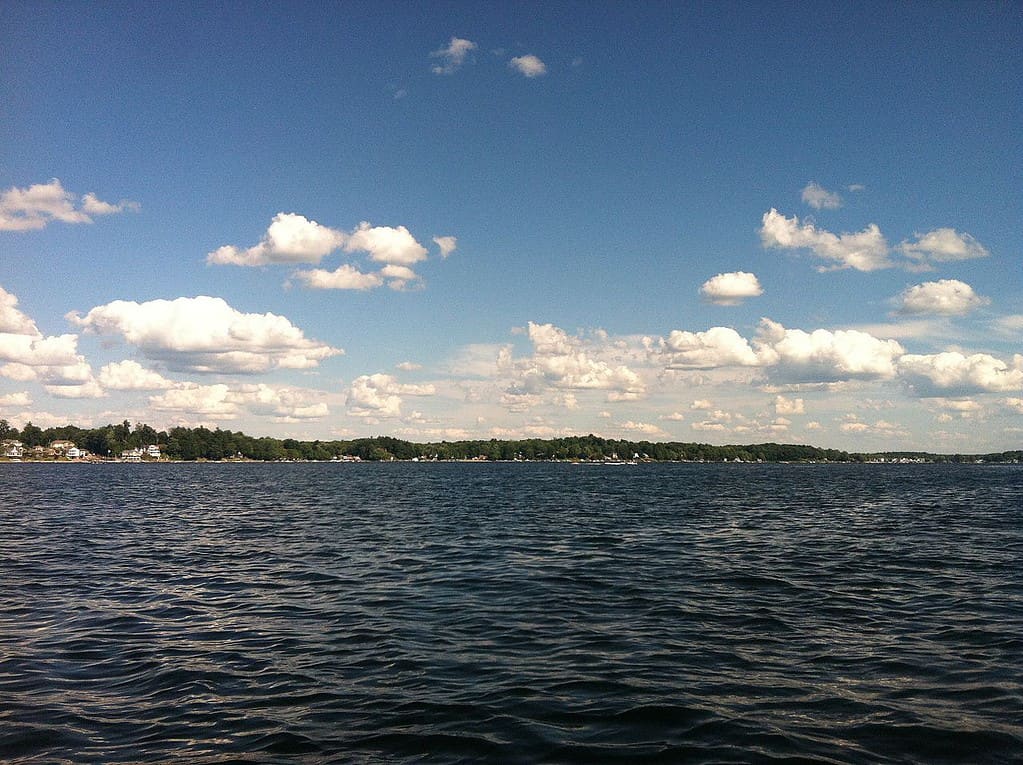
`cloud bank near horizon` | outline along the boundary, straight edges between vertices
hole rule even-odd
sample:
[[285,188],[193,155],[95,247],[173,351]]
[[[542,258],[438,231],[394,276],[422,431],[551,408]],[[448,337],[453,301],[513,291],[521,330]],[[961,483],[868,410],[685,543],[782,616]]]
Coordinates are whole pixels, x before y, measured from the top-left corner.
[[[80,349],[80,334],[44,336],[33,319],[21,310],[17,296],[0,286],[0,376],[17,383],[37,383],[54,399],[83,400],[138,394],[149,417],[225,421],[252,416],[278,424],[312,423],[341,418],[372,425],[390,424],[406,435],[441,433],[486,434],[568,433],[573,428],[555,423],[588,407],[641,405],[647,416],[621,417],[602,409],[594,415],[617,432],[664,438],[675,437],[658,422],[688,428],[690,437],[711,434],[788,436],[821,433],[820,402],[813,394],[874,390],[895,398],[943,401],[941,419],[951,411],[977,418],[1013,409],[1011,395],[1023,388],[1023,354],[1004,359],[983,351],[910,352],[899,340],[856,329],[794,329],[764,317],[750,336],[728,326],[671,330],[660,336],[616,337],[600,329],[574,334],[551,323],[531,322],[511,333],[528,339],[529,353],[516,353],[511,343],[455,350],[462,360],[445,368],[404,361],[394,367],[421,380],[410,382],[380,371],[367,372],[332,390],[242,380],[288,370],[314,370],[345,351],[329,343],[312,339],[283,315],[239,312],[220,297],[202,296],[144,301],[117,300],[65,318],[86,336],[114,338],[149,362],[149,367],[127,357],[95,369]],[[334,253],[358,253],[382,267],[366,273],[345,262],[335,270],[294,270],[291,278],[315,289],[369,290],[390,281],[404,285],[419,279],[411,267],[427,258],[428,252],[405,227],[374,226],[365,221],[350,231],[331,228],[296,213],[278,213],[258,243],[247,248],[225,246],[207,254],[207,264],[250,266],[317,264]],[[892,255],[907,251],[912,262],[949,263],[990,254],[970,237],[942,228],[892,249],[874,225],[856,234],[837,235],[772,210],[763,216],[760,234],[764,250],[803,248],[846,269],[865,271],[896,267]],[[992,303],[962,280],[942,279],[913,285],[891,299],[895,316],[961,318]],[[765,293],[757,276],[747,271],[721,272],[699,286],[703,299],[721,306],[738,306]],[[832,427],[838,434],[904,437],[905,428],[865,423],[854,410],[834,415]],[[677,406],[686,389],[717,390],[731,405],[693,398],[690,409],[711,409],[709,417],[687,419]],[[24,390],[0,398],[0,413],[30,406],[35,399]],[[455,236],[435,236],[441,260],[457,248]],[[741,411],[735,396],[762,401],[757,411]],[[1019,328],[1014,313],[995,320],[1012,332]],[[528,417],[520,430],[489,422]],[[877,330],[915,336],[894,324]],[[470,415],[477,428],[453,425]],[[406,410],[409,397],[419,399],[417,410]]]

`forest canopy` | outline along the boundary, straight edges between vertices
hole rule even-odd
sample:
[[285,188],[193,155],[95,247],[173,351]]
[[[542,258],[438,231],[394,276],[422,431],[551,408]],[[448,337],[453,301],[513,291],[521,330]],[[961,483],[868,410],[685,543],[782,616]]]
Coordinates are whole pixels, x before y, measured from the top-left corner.
[[161,432],[145,424],[127,422],[88,429],[70,425],[43,429],[28,422],[19,430],[0,418],[0,441],[18,441],[26,448],[45,447],[56,441],[69,441],[99,458],[115,458],[125,450],[157,445],[164,459],[191,461],[237,459],[260,461],[358,459],[368,461],[411,460],[598,460],[793,462],[801,461],[860,462],[882,458],[955,462],[1017,462],[1023,459],[1023,450],[981,455],[940,455],[918,452],[854,453],[805,445],[769,443],[721,446],[697,443],[615,440],[592,435],[545,439],[448,441],[417,443],[386,436],[340,440],[301,441],[289,438],[257,437],[222,429],[176,427]]

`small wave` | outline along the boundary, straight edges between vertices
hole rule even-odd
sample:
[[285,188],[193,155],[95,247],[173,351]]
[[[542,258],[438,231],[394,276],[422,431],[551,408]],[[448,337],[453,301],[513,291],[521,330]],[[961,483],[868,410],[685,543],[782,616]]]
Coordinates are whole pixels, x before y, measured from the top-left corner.
[[326,763],[355,762],[1012,762],[1023,749],[1019,550],[1023,550],[1020,472],[839,466],[825,467],[653,465],[622,473],[512,464],[371,467],[177,466],[147,473],[145,488],[121,471],[98,470],[74,477],[45,465],[24,465],[15,484],[0,479],[0,553],[5,583],[0,592],[0,760],[13,763],[64,762]]

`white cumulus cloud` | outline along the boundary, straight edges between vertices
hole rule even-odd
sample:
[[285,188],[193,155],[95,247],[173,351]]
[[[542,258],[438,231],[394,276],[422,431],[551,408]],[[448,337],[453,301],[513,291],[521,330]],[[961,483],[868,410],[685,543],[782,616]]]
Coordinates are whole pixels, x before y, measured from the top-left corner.
[[246,249],[225,245],[207,255],[207,263],[246,266],[258,266],[274,263],[318,263],[324,257],[342,246],[348,237],[344,232],[326,227],[299,214],[282,212],[275,215],[260,243]]
[[8,394],[0,395],[0,408],[27,407],[32,406],[32,400],[27,392],[17,392]]
[[635,400],[645,392],[645,386],[640,377],[626,365],[614,363],[599,357],[607,350],[601,344],[606,342],[606,337],[597,334],[597,343],[587,347],[582,338],[571,336],[562,329],[551,324],[528,323],[528,335],[534,347],[533,355],[516,363],[515,368],[519,375],[512,389],[533,392],[549,387],[567,390],[605,390],[609,401]]
[[856,420],[851,420],[840,424],[840,431],[860,435],[866,435],[877,436],[886,438],[903,437],[909,433],[898,424],[883,420],[877,420],[872,424]]
[[368,222],[364,221],[351,233],[343,248],[349,252],[362,251],[367,252],[372,260],[393,265],[410,266],[427,258],[428,251],[412,235],[406,227],[373,226]]
[[364,273],[349,264],[344,264],[332,271],[321,269],[311,269],[296,271],[292,274],[292,278],[301,282],[306,286],[312,289],[367,290],[381,286],[385,281],[379,273]]
[[[751,343],[732,328],[714,327],[704,332],[673,331],[653,347],[667,369],[714,369],[728,367],[755,367],[763,369],[769,378],[790,383],[808,383],[821,384],[855,380],[889,380],[897,375],[896,363],[905,350],[896,340],[883,340],[861,331],[816,329],[811,332],[789,328],[764,317]],[[802,406],[801,400],[791,401],[781,399],[777,404],[779,414],[801,413],[796,408]]]
[[899,375],[921,396],[934,396],[963,395],[982,392],[1019,392],[1023,386],[1023,369],[1017,364],[1010,365],[994,356],[981,353],[967,355],[954,351],[928,355],[906,354],[898,360]]
[[535,55],[531,54],[511,58],[508,65],[528,78],[533,78],[545,75],[547,71],[545,63]]
[[101,368],[98,378],[99,382],[105,389],[118,390],[156,390],[174,387],[174,382],[132,360],[125,360],[120,362],[110,363]]
[[670,438],[669,434],[661,428],[655,424],[650,423],[631,421],[621,422],[618,427],[624,431],[635,433],[645,436],[660,439],[665,439]]
[[325,359],[344,352],[324,343],[310,339],[286,318],[272,313],[259,314],[239,312],[221,298],[200,296],[192,298],[183,297],[172,300],[156,300],[140,303],[119,300],[91,309],[83,318],[74,313],[67,315],[70,321],[90,332],[119,335],[128,343],[140,349],[147,357],[163,361],[173,368],[202,372],[261,372],[276,368],[304,369],[314,367]]
[[855,233],[844,233],[840,235],[818,228],[811,222],[800,223],[798,217],[787,218],[773,208],[763,215],[760,235],[764,247],[783,249],[808,249],[820,258],[832,264],[829,268],[851,268],[862,271],[871,271],[894,266],[889,257],[889,245],[876,224],[870,224],[862,231]]
[[700,292],[708,300],[719,305],[737,305],[745,299],[760,296],[764,292],[757,277],[751,273],[739,271],[718,274],[707,281],[701,286]]
[[976,294],[970,285],[954,279],[943,279],[938,281],[926,282],[906,289],[895,300],[901,314],[934,314],[948,316],[960,316],[990,303],[990,299]]
[[665,366],[670,369],[708,369],[732,366],[757,366],[759,362],[748,341],[732,328],[724,327],[715,327],[703,332],[695,332],[672,330],[667,337],[660,340],[660,350],[666,361]]
[[254,415],[268,417],[277,422],[297,422],[321,419],[329,415],[329,409],[323,401],[321,392],[288,387],[277,387],[260,383],[235,385],[222,384],[202,385],[194,383],[181,383],[161,394],[149,397],[150,406],[155,410],[174,413],[192,419],[207,419],[220,420],[233,419],[247,412]]
[[83,385],[93,380],[91,367],[77,349],[78,336],[71,334],[44,337],[19,334],[0,333],[0,362],[5,362],[0,368],[0,375],[20,382],[35,381],[51,385]]
[[101,398],[107,394],[95,379],[90,379],[80,382],[62,384],[45,384],[44,389],[50,395],[57,398],[72,399],[88,399]]
[[13,294],[0,287],[0,333],[4,333],[37,336],[41,334],[33,320],[17,308],[18,298]]
[[[816,227],[812,221],[800,222],[797,216],[787,218],[773,208],[764,214],[759,232],[764,247],[782,249],[807,249],[819,258],[830,262],[831,266],[821,266],[819,270],[850,268],[862,271],[870,271],[898,266],[911,271],[933,270],[933,264],[952,262],[989,256],[990,252],[972,236],[947,227],[936,229],[924,234],[917,234],[914,241],[904,241],[893,251],[903,256],[904,260],[892,261],[892,249],[876,224],[870,224],[860,232],[836,234]],[[829,207],[824,201],[829,193],[812,184],[804,190],[804,200],[819,209]]]
[[0,360],[32,366],[55,366],[73,364],[80,358],[77,353],[77,335],[69,334],[47,337],[5,333],[0,335]]
[[905,350],[895,340],[882,340],[866,333],[853,330],[831,330],[819,329],[809,332],[797,329],[789,329],[766,318],[761,321],[755,341],[758,359],[762,365],[769,367],[772,375],[786,380],[816,382],[856,379],[890,379],[896,375],[896,362]]
[[94,193],[88,193],[79,201],[78,196],[64,189],[58,178],[44,184],[34,184],[26,188],[13,187],[0,193],[0,231],[27,231],[41,229],[53,221],[73,224],[92,223],[92,216],[113,214],[129,210],[139,210],[138,203],[127,200],[114,204],[101,201]]
[[91,367],[77,349],[78,335],[43,336],[30,318],[17,309],[17,298],[0,288],[0,376],[20,382],[39,381],[50,395],[61,398],[96,398],[105,394],[94,379]]
[[380,270],[380,275],[389,280],[388,285],[391,289],[398,290],[405,290],[410,284],[419,281],[419,275],[406,266],[394,265],[386,265]]
[[801,398],[790,399],[781,395],[777,395],[774,404],[775,411],[778,416],[786,415],[805,414],[805,409],[804,400]]
[[944,263],[990,256],[990,252],[970,234],[958,232],[954,229],[945,227],[918,236],[915,242],[906,241],[900,245],[899,250],[907,257],[927,267],[932,263]]
[[149,398],[150,407],[158,411],[167,411],[214,419],[232,419],[241,412],[237,403],[231,400],[229,386],[225,384],[201,385],[189,383]]
[[436,394],[434,385],[424,385],[402,384],[392,375],[378,373],[371,375],[364,375],[354,379],[347,393],[347,405],[349,414],[362,417],[397,417],[401,415],[402,396],[428,396]]
[[276,387],[260,383],[253,385],[241,385],[232,389],[228,398],[255,415],[269,416],[279,422],[294,422],[321,419],[329,415],[329,409],[326,403],[321,400],[322,393],[291,387]]
[[535,354],[545,356],[567,355],[573,353],[581,343],[579,338],[569,336],[566,331],[550,323],[540,324],[529,321],[527,329],[528,337],[533,345]]
[[[207,263],[247,266],[260,266],[276,263],[318,263],[325,257],[338,250],[348,253],[366,253],[371,260],[385,264],[381,271],[373,273],[364,271],[347,262],[332,270],[316,268],[294,271],[285,286],[295,282],[312,289],[369,290],[387,284],[394,289],[402,290],[419,280],[419,276],[410,269],[412,265],[427,258],[428,252],[405,227],[373,226],[368,222],[362,222],[351,232],[333,229],[294,213],[279,213],[274,218],[260,242],[246,249],[227,244],[207,254]],[[436,241],[444,257],[456,247],[456,237],[436,237]]]

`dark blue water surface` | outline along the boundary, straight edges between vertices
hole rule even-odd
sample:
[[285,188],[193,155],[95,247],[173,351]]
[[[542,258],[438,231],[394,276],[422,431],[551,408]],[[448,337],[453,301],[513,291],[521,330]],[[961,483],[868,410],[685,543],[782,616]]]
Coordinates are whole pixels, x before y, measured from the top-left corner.
[[645,762],[1010,762],[1023,760],[1023,470],[1018,466],[395,464],[0,465],[0,760],[7,762]]

